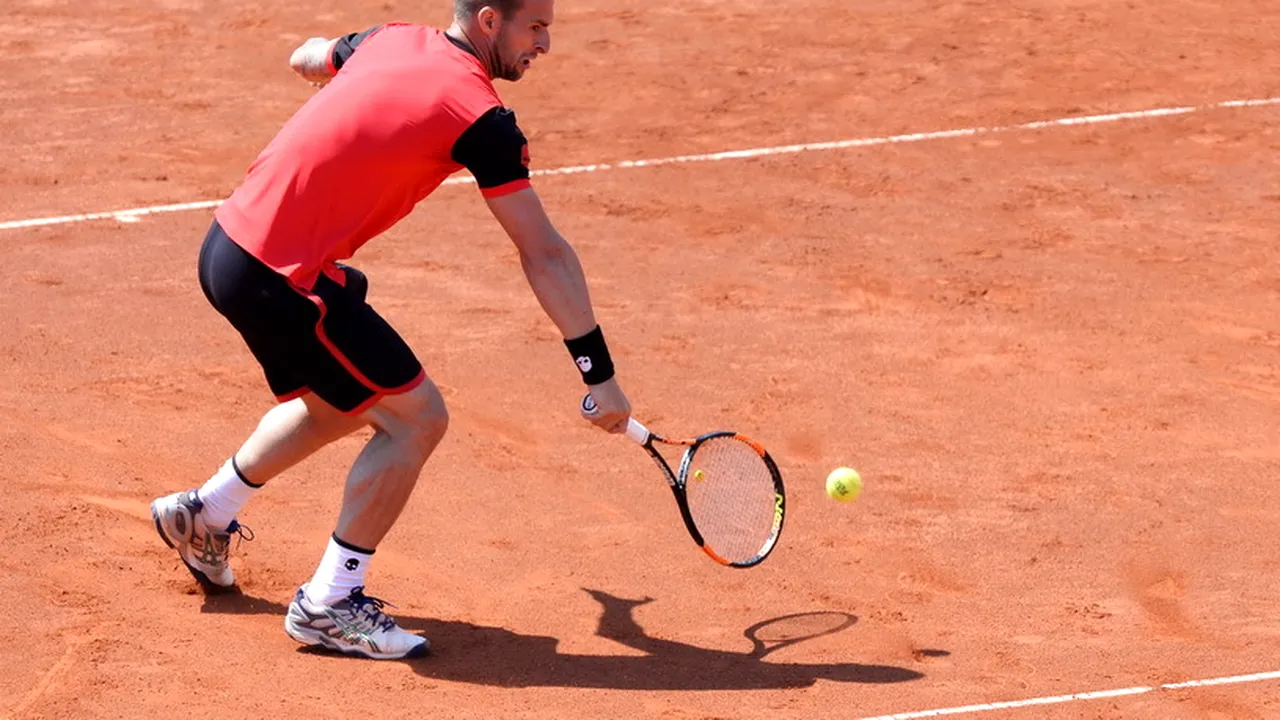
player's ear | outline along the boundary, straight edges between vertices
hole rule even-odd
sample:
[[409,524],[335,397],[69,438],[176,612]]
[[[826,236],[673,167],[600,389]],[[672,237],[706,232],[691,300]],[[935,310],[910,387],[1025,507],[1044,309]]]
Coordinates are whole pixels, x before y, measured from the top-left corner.
[[479,12],[477,18],[482,30],[487,33],[491,33],[495,31],[498,25],[499,13],[493,7],[485,6]]

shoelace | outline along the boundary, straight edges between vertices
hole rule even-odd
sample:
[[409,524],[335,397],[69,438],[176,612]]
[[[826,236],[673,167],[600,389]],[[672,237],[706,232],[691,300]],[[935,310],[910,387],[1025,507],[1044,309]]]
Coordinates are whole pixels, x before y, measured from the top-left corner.
[[200,557],[203,562],[211,564],[225,564],[230,554],[230,540],[232,533],[237,536],[236,549],[240,546],[241,542],[254,540],[255,536],[254,532],[246,526],[241,525],[238,521],[233,520],[225,532],[220,533],[212,532],[207,533],[208,541],[201,550]]
[[238,538],[236,545],[238,549],[242,541],[253,541],[257,535],[248,527],[241,525],[237,520],[233,520],[227,529],[227,534],[228,542],[230,534],[236,534]]
[[351,614],[355,619],[361,616],[374,627],[389,631],[395,627],[395,622],[390,616],[383,612],[382,608],[390,604],[386,601],[375,597],[365,595],[362,586],[353,589],[348,598],[351,608]]

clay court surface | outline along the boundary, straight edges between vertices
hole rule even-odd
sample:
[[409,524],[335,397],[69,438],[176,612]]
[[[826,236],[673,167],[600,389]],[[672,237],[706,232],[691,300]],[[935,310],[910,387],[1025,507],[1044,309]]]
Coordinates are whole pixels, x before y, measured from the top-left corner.
[[[789,487],[789,514],[779,550],[756,570],[726,570],[696,551],[650,461],[630,442],[595,431],[575,414],[582,383],[524,281],[514,252],[471,185],[448,185],[352,261],[371,277],[371,300],[407,337],[450,402],[452,428],[370,571],[368,590],[435,646],[428,659],[380,664],[300,651],[281,629],[285,605],[317,563],[336,518],[345,471],[364,438],[341,441],[270,484],[239,518],[258,533],[232,556],[243,594],[207,599],[155,533],[146,508],[153,497],[200,484],[239,444],[273,402],[251,356],[199,292],[194,265],[211,209],[5,229],[0,321],[0,585],[9,629],[0,650],[0,718],[201,717],[856,718],[1137,687],[1150,692],[967,712],[997,718],[1280,718],[1280,678],[1167,690],[1162,684],[1280,671],[1280,312],[1279,106],[1213,107],[1215,103],[1277,96],[1276,3],[1138,0],[633,2],[561,0],[551,53],[518,85],[498,85],[530,137],[535,169],[1180,107],[1194,112],[849,148],[535,178],[552,218],[579,251],[637,418],[675,437],[728,427],[756,437],[775,454]],[[313,91],[286,68],[288,53],[306,36],[346,33],[392,19],[447,24],[447,3],[7,0],[1,21],[0,222],[225,198],[274,131]],[[819,611],[848,614],[844,630],[762,655],[743,632],[769,619]],[[862,470],[867,492],[847,506],[827,499],[821,481],[838,464]]]

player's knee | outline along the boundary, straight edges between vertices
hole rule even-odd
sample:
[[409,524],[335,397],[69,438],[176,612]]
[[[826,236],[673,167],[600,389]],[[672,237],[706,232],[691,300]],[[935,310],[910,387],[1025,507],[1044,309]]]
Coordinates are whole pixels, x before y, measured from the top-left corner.
[[431,450],[437,445],[447,432],[449,421],[449,414],[442,397],[436,392],[434,401],[423,405],[418,413],[411,419],[410,426],[411,439],[416,444]]
[[449,415],[442,395],[431,381],[427,380],[418,387],[404,394],[385,397],[374,409],[375,424],[403,444],[422,449],[427,455],[443,437],[447,430],[449,422]]

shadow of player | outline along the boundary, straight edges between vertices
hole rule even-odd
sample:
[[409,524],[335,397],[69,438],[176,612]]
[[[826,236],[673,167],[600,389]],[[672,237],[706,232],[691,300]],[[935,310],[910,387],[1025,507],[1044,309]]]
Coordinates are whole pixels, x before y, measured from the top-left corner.
[[[744,633],[754,643],[751,652],[733,652],[703,648],[685,643],[649,636],[633,618],[634,609],[654,599],[628,600],[597,590],[586,590],[603,607],[596,634],[645,654],[640,656],[582,655],[558,653],[556,637],[520,634],[507,629],[456,621],[395,615],[402,628],[426,635],[433,642],[430,655],[409,662],[418,674],[434,679],[502,687],[572,687],[631,690],[732,690],[798,688],[812,685],[819,680],[874,684],[905,682],[923,677],[921,672],[899,667],[853,663],[796,663],[772,662],[762,659],[769,651],[751,632],[783,617],[755,624]],[[281,604],[239,593],[206,597],[203,612],[284,615],[286,608]],[[823,613],[844,618],[836,632],[854,624],[856,617],[843,613]]]

